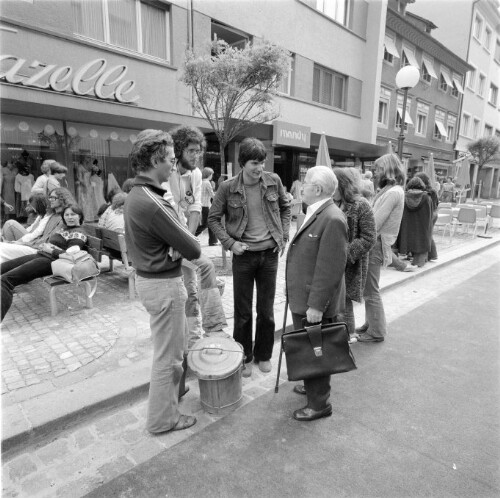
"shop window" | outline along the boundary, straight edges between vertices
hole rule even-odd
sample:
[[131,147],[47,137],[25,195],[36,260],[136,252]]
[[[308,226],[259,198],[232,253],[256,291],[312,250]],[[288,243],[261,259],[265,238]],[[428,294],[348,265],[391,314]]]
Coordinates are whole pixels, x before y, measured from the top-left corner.
[[83,37],[99,41],[108,45],[169,61],[170,57],[169,30],[169,11],[167,6],[159,2],[147,2],[139,0],[71,0],[75,33]]
[[348,26],[349,22],[350,13],[351,5],[351,0],[316,0],[316,9],[344,26]]
[[345,76],[315,65],[313,75],[313,90],[312,101],[345,110],[346,77]]

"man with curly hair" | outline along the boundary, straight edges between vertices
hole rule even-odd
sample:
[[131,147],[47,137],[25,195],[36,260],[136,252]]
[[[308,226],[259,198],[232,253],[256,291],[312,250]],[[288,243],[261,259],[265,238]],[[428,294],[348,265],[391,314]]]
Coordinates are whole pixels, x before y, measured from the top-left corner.
[[[190,232],[195,234],[200,222],[202,206],[201,198],[202,174],[197,166],[198,160],[207,145],[203,134],[198,128],[190,126],[180,126],[169,131],[173,139],[176,164],[173,168],[168,181],[162,185],[170,194],[169,200],[174,206],[180,218],[187,226]],[[189,331],[189,348],[202,336],[202,328],[207,335],[216,332],[222,332],[227,325],[220,294],[218,289],[214,265],[209,257],[202,255],[199,259],[188,261],[184,259],[182,266],[185,284],[188,294],[188,299],[186,305],[186,314]],[[197,272],[200,280],[198,287],[196,276]]]

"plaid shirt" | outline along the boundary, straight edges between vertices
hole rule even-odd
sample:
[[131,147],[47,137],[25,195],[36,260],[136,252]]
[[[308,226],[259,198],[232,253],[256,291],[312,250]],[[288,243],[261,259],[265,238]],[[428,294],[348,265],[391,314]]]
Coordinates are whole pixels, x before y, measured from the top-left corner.
[[201,197],[201,201],[202,207],[210,207],[211,205],[211,200],[214,196],[214,192],[211,184],[209,180],[205,178],[202,182]]

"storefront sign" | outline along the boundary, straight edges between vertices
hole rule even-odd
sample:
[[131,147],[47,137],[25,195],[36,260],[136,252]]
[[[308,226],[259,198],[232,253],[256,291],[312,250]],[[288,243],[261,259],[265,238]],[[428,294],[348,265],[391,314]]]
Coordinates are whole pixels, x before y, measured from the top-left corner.
[[[140,96],[129,96],[135,86],[135,80],[123,80],[128,69],[127,65],[120,65],[109,67],[105,59],[95,59],[79,67],[75,70],[70,66],[58,66],[51,64],[45,64],[35,59],[29,66],[25,66],[27,60],[13,55],[0,55],[1,68],[0,73],[0,80],[29,87],[45,89],[50,89],[57,92],[71,92],[77,95],[90,95],[105,100],[115,100],[122,103],[135,103]],[[2,69],[8,61],[13,61],[8,70]],[[26,67],[33,70],[29,71]],[[25,75],[29,72],[30,76]]]
[[310,148],[310,141],[311,129],[308,127],[280,121],[275,121],[273,124],[273,140],[272,145],[283,145],[304,148]]

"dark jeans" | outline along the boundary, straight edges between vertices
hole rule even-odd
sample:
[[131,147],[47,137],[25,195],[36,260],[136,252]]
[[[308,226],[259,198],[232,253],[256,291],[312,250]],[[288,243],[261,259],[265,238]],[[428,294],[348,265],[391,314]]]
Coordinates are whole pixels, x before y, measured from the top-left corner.
[[[234,315],[234,327],[233,338],[243,346],[246,362],[250,362],[254,357],[256,361],[267,361],[271,359],[274,340],[275,325],[274,318],[274,303],[279,254],[272,249],[261,251],[246,251],[240,256],[234,255],[232,260],[233,280]],[[257,290],[257,301],[256,306],[257,316],[256,323],[255,344],[252,350],[252,309],[254,282]]]
[[[317,411],[325,409],[329,398],[331,389],[330,382],[330,375],[322,377],[318,377],[313,379],[305,379],[304,382],[307,398],[307,406]],[[303,323],[304,315],[296,314],[292,312],[292,317],[294,330],[303,329]],[[338,320],[334,318],[324,318],[321,323],[331,323]]]
[[27,283],[35,279],[52,274],[51,259],[36,254],[21,257],[5,262],[0,265],[1,281],[1,321],[10,308],[12,303],[14,290],[16,286]]
[[208,231],[209,237],[209,245],[213,245],[217,243],[218,241],[215,235],[210,228],[209,229],[207,220],[208,220],[209,207],[202,207],[202,219],[201,223],[197,229],[195,234],[196,236],[200,235],[203,231],[208,228]]

